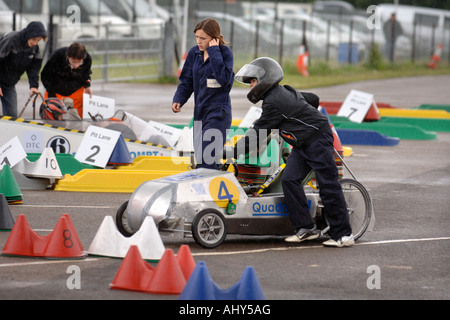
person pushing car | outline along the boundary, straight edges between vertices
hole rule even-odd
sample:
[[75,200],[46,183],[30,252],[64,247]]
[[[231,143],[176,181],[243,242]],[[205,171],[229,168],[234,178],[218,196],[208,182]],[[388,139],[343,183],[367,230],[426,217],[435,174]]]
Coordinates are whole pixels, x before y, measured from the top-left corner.
[[242,153],[248,153],[251,139],[263,139],[267,137],[258,137],[259,132],[270,133],[270,129],[278,129],[281,137],[292,146],[292,150],[287,161],[282,177],[282,185],[286,203],[295,234],[286,238],[286,242],[299,242],[316,239],[320,236],[320,232],[315,226],[309,211],[303,187],[302,182],[311,169],[315,171],[321,199],[325,208],[330,229],[328,233],[332,239],[323,242],[323,246],[342,247],[352,246],[354,242],[345,200],[338,176],[338,172],[334,158],[333,136],[327,117],[317,110],[319,98],[311,93],[303,93],[287,85],[282,86],[278,83],[285,77],[282,68],[275,60],[267,57],[261,57],[242,67],[235,76],[236,80],[245,84],[249,84],[251,89],[247,97],[254,104],[262,99],[262,113],[260,117],[254,124],[253,129],[246,134],[245,138],[238,141],[233,150],[235,159]]

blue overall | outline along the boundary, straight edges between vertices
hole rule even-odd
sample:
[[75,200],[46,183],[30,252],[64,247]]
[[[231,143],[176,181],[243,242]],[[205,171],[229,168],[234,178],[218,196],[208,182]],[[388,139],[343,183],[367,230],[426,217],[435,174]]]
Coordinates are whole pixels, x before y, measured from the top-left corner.
[[226,140],[227,131],[230,127],[232,118],[230,92],[234,81],[233,60],[233,56],[230,47],[220,45],[207,48],[209,57],[205,62],[203,56],[203,52],[199,50],[198,46],[191,48],[187,55],[185,63],[180,76],[180,81],[173,99],[173,103],[180,103],[182,107],[194,92],[194,149],[197,165],[197,169],[199,167],[217,169],[217,163],[222,155],[223,146]]

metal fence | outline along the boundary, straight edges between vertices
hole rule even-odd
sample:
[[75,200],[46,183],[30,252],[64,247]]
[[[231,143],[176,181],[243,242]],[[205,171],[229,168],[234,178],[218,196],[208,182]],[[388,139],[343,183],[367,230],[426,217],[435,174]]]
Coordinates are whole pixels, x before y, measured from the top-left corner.
[[[195,45],[194,27],[198,20],[208,17],[216,18],[221,25],[222,33],[233,50],[236,68],[259,56],[270,56],[276,59],[282,64],[286,61],[295,61],[302,44],[309,51],[309,63],[320,60],[330,64],[365,63],[372,49],[377,45],[382,56],[388,59],[385,49],[387,44],[381,27],[369,29],[367,24],[368,16],[322,16],[315,12],[298,11],[283,15],[273,14],[273,5],[264,7],[262,11],[255,10],[254,1],[217,1],[191,0],[188,12],[188,26],[186,36],[186,50]],[[170,21],[163,25],[151,25],[127,23],[119,25],[82,23],[74,29],[66,24],[53,24],[52,16],[42,18],[49,26],[50,40],[46,45],[45,50],[46,58],[56,48],[66,46],[75,41],[84,43],[93,58],[93,79],[105,82],[154,79],[164,76],[173,76],[183,54],[180,49],[183,41],[181,27],[184,17],[174,15],[174,22]],[[395,61],[410,61],[414,63],[423,60],[429,60],[440,43],[442,47],[441,60],[450,63],[450,14],[439,27],[430,19],[417,19],[410,25],[402,26],[410,32],[405,32],[395,43]],[[176,10],[168,5],[166,10],[181,12],[181,7]],[[13,30],[18,21],[12,16]],[[166,0],[167,4],[176,2]]]
[[[53,29],[54,31],[53,36],[57,38],[53,42],[56,48],[66,46],[75,41],[83,43],[86,47],[93,60],[92,68],[94,81],[113,82],[139,80],[156,79],[162,77],[164,74],[165,57],[164,52],[164,39],[165,25],[159,25],[137,24],[129,23],[124,25],[102,24],[82,24],[77,32],[82,34],[77,38],[63,31],[68,27],[63,24],[54,25]],[[88,30],[97,34],[93,36],[83,36],[83,30]],[[152,34],[151,30],[156,28],[158,30]]]
[[[279,15],[275,13],[274,8],[283,4],[277,1],[267,2],[261,7],[261,2],[243,1],[212,1],[192,0],[190,4],[189,16],[188,45],[195,46],[195,38],[192,32],[197,21],[207,17],[211,17],[217,19],[221,25],[222,33],[230,45],[237,60],[242,59],[252,59],[264,55],[273,57],[282,62],[286,60],[295,60],[299,54],[300,46],[304,43],[309,53],[310,61],[319,60],[334,64],[362,63],[366,62],[372,49],[376,46],[384,60],[390,60],[386,49],[389,45],[383,32],[384,17],[379,27],[369,28],[370,14],[356,14],[352,16],[328,15],[323,15],[317,12],[298,9],[297,13],[292,10],[289,14]],[[428,60],[442,43],[442,61],[450,63],[450,12],[443,25],[435,25],[432,20],[422,19],[417,19],[410,24],[403,25],[405,32],[395,41],[395,50],[394,61],[398,62],[405,61],[418,62]],[[296,5],[300,8],[299,4],[292,3],[292,8]]]

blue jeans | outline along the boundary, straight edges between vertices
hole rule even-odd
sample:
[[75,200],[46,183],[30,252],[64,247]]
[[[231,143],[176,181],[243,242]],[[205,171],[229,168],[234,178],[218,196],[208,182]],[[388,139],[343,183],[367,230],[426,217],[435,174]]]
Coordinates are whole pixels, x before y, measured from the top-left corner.
[[314,141],[307,146],[300,148],[294,147],[287,161],[282,177],[282,183],[285,200],[294,229],[314,227],[314,223],[308,209],[307,201],[302,184],[303,180],[312,168],[315,172],[317,181],[319,185],[319,191],[325,210],[327,219],[330,226],[329,234],[332,239],[336,240],[343,236],[348,236],[352,233],[347,210],[346,203],[338,177],[338,172],[334,158],[333,137],[331,130],[323,133]]
[[4,116],[10,116],[16,118],[17,118],[18,114],[17,107],[17,95],[16,91],[15,86],[1,86],[2,91],[3,93],[3,97],[0,97],[0,100],[2,104],[2,111]]

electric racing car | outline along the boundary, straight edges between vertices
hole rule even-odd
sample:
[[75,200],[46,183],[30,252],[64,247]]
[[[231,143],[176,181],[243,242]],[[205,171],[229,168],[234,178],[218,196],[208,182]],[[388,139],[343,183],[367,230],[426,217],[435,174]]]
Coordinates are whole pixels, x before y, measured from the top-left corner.
[[[214,248],[222,244],[228,234],[251,235],[277,235],[281,236],[293,234],[293,229],[290,221],[281,186],[281,177],[284,168],[283,157],[279,156],[280,161],[272,161],[265,167],[258,163],[250,165],[238,162],[233,165],[234,171],[203,169],[197,169],[142,183],[134,192],[128,201],[122,204],[116,215],[116,223],[119,230],[124,236],[130,236],[138,231],[146,216],[151,216],[161,232],[171,232],[181,237],[192,235],[197,244],[205,248]],[[351,225],[355,239],[360,238],[368,228],[373,211],[370,195],[362,184],[357,179],[340,179],[346,201]],[[303,182],[310,212],[323,237],[329,229],[326,218],[326,213],[320,199],[318,186],[314,184],[314,171]],[[281,156],[283,148],[279,140],[273,139],[268,144],[265,153],[276,150]],[[253,181],[260,179],[259,184]],[[223,166],[226,170],[228,165]]]

